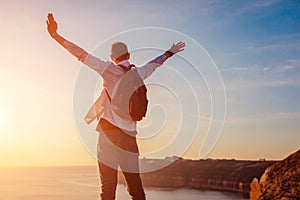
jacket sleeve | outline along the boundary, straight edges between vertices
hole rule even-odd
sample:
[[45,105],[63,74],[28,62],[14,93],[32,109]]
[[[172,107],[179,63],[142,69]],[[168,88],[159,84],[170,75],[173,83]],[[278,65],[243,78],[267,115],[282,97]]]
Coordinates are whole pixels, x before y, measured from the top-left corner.
[[78,58],[78,60],[90,67],[92,69],[96,71],[97,71],[101,76],[108,66],[112,64],[112,62],[108,61],[104,61],[86,52],[86,51],[75,44],[69,41],[65,40],[62,45],[62,46],[74,56]]
[[137,70],[141,78],[144,80],[150,76],[153,72],[165,62],[168,58],[165,54],[162,54],[144,65],[142,67],[138,67]]

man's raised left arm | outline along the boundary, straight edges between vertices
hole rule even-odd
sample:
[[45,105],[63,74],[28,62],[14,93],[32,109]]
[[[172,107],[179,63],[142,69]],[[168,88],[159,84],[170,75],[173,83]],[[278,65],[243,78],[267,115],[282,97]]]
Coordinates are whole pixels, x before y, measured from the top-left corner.
[[157,68],[163,64],[167,59],[171,57],[175,54],[179,52],[184,50],[185,44],[184,42],[179,42],[176,44],[173,43],[170,49],[168,50],[163,54],[157,57],[144,65],[145,66],[139,67],[137,69],[140,76],[143,80],[149,77],[156,69]]

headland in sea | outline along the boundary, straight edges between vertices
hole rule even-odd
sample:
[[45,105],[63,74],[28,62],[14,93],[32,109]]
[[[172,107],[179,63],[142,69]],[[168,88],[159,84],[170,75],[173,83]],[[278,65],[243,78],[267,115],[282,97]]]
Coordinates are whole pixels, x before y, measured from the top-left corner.
[[[164,159],[141,159],[140,164],[142,169],[153,168],[153,166],[157,166],[158,170],[146,172],[141,174],[144,187],[175,188],[187,188],[203,190],[215,190],[227,192],[233,192],[242,193],[245,197],[249,197],[250,185],[254,178],[258,178],[259,179],[266,169],[277,162],[275,161],[267,161],[263,159],[256,161],[251,160],[217,159],[211,159],[189,160],[173,156],[174,157],[167,157]],[[126,184],[123,177],[120,173],[119,178],[119,183]]]

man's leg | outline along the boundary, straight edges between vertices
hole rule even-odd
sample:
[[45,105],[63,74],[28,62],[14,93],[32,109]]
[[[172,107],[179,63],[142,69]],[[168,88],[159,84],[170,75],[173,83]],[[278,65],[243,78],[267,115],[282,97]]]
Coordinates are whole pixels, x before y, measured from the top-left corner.
[[106,136],[107,135],[114,135],[116,131],[117,130],[113,127],[108,127],[105,122],[104,120],[100,120],[99,125],[100,129],[98,129],[99,133],[99,136],[97,152],[99,171],[101,182],[101,195],[100,195],[102,200],[115,200],[115,195],[117,184],[117,176],[118,162],[117,158],[118,156],[118,152],[115,147]]
[[123,172],[127,185],[127,189],[132,198],[132,200],[146,200],[144,190],[142,184],[141,178],[139,173],[135,173]]
[[132,198],[132,200],[146,200],[145,195],[142,183],[139,172],[139,152],[136,140],[136,138],[128,135],[124,135],[122,142],[123,149],[127,149],[125,150],[121,150],[120,152],[119,161],[119,165],[122,171],[126,181],[127,185],[127,189]]
[[[107,120],[101,119],[99,123],[99,127],[98,131],[100,132],[98,146],[98,158],[100,162],[100,168],[103,171],[99,173],[104,175],[100,178],[105,181],[116,177],[115,181],[117,185],[117,170],[118,164],[123,172],[126,182],[127,182],[128,190],[133,200],[145,200],[145,196],[144,191],[142,186],[142,182],[139,175],[139,152],[138,147],[136,141],[136,131],[130,132],[126,132],[111,124]],[[105,199],[103,197],[106,192],[111,193],[111,191],[106,190],[114,190],[114,194],[116,188],[108,187],[105,186],[105,183],[102,183],[102,192],[101,196],[103,200]],[[105,164],[103,168],[101,163]],[[109,176],[110,173],[113,173],[113,175]]]
[[99,169],[101,184],[101,195],[100,195],[102,200],[115,200],[115,195],[117,183],[117,170],[109,167],[99,161],[98,162]]

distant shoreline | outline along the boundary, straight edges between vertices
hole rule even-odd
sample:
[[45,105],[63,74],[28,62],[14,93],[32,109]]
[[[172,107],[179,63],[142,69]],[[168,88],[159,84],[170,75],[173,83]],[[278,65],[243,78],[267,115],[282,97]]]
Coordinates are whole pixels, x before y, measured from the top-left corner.
[[[90,167],[92,168],[97,167],[97,163],[96,160],[94,165],[91,164],[87,165],[20,165],[22,166],[16,165],[0,165],[0,169],[3,168],[56,168],[77,167]],[[230,159],[232,158],[226,159],[221,159],[215,158],[217,159],[212,158],[204,159],[189,159],[181,158],[179,159],[190,161],[204,161],[213,160],[220,161],[225,160],[229,161],[229,160],[234,161],[238,161],[257,162],[261,162],[261,160],[260,159],[256,160],[246,159],[245,160],[241,159]],[[142,160],[144,159],[149,160],[164,160],[167,158],[143,158],[139,160]],[[274,160],[263,160],[266,162],[276,162],[281,161],[280,159],[276,160],[276,159]],[[179,157],[174,156],[177,158]],[[168,157],[171,158],[173,157]]]
[[[144,186],[151,189],[164,190],[191,189],[205,191],[214,191],[240,194],[247,198],[249,197],[250,188],[250,184],[254,178],[260,178],[266,168],[278,161],[267,161],[263,160],[259,161],[252,160],[214,159],[189,160],[176,157],[169,157],[165,159],[141,159],[141,168],[146,168],[150,166],[165,164],[165,167],[155,171],[146,172],[141,174]],[[0,166],[0,172],[11,171],[16,171],[21,173],[21,171],[36,171],[48,169],[54,173],[66,174],[70,172],[70,168],[74,169],[79,176],[86,177],[84,176],[98,178],[98,168],[95,162],[95,165],[80,165],[58,166]],[[119,184],[125,184],[124,178],[120,174],[119,179]]]
[[[146,187],[171,188],[175,189],[182,188],[227,192],[234,193],[239,193],[246,197],[249,197],[250,187],[251,182],[255,178],[259,179],[266,169],[278,161],[270,161],[262,160],[258,161],[240,160],[213,159],[199,160],[187,160],[176,157],[169,157],[165,159],[141,159],[141,168],[144,169],[155,165],[160,166],[165,165],[165,167],[159,169],[159,170],[142,173],[141,177],[143,181],[143,185]],[[119,183],[125,184],[123,176],[119,175]],[[166,166],[166,162],[169,162]]]

